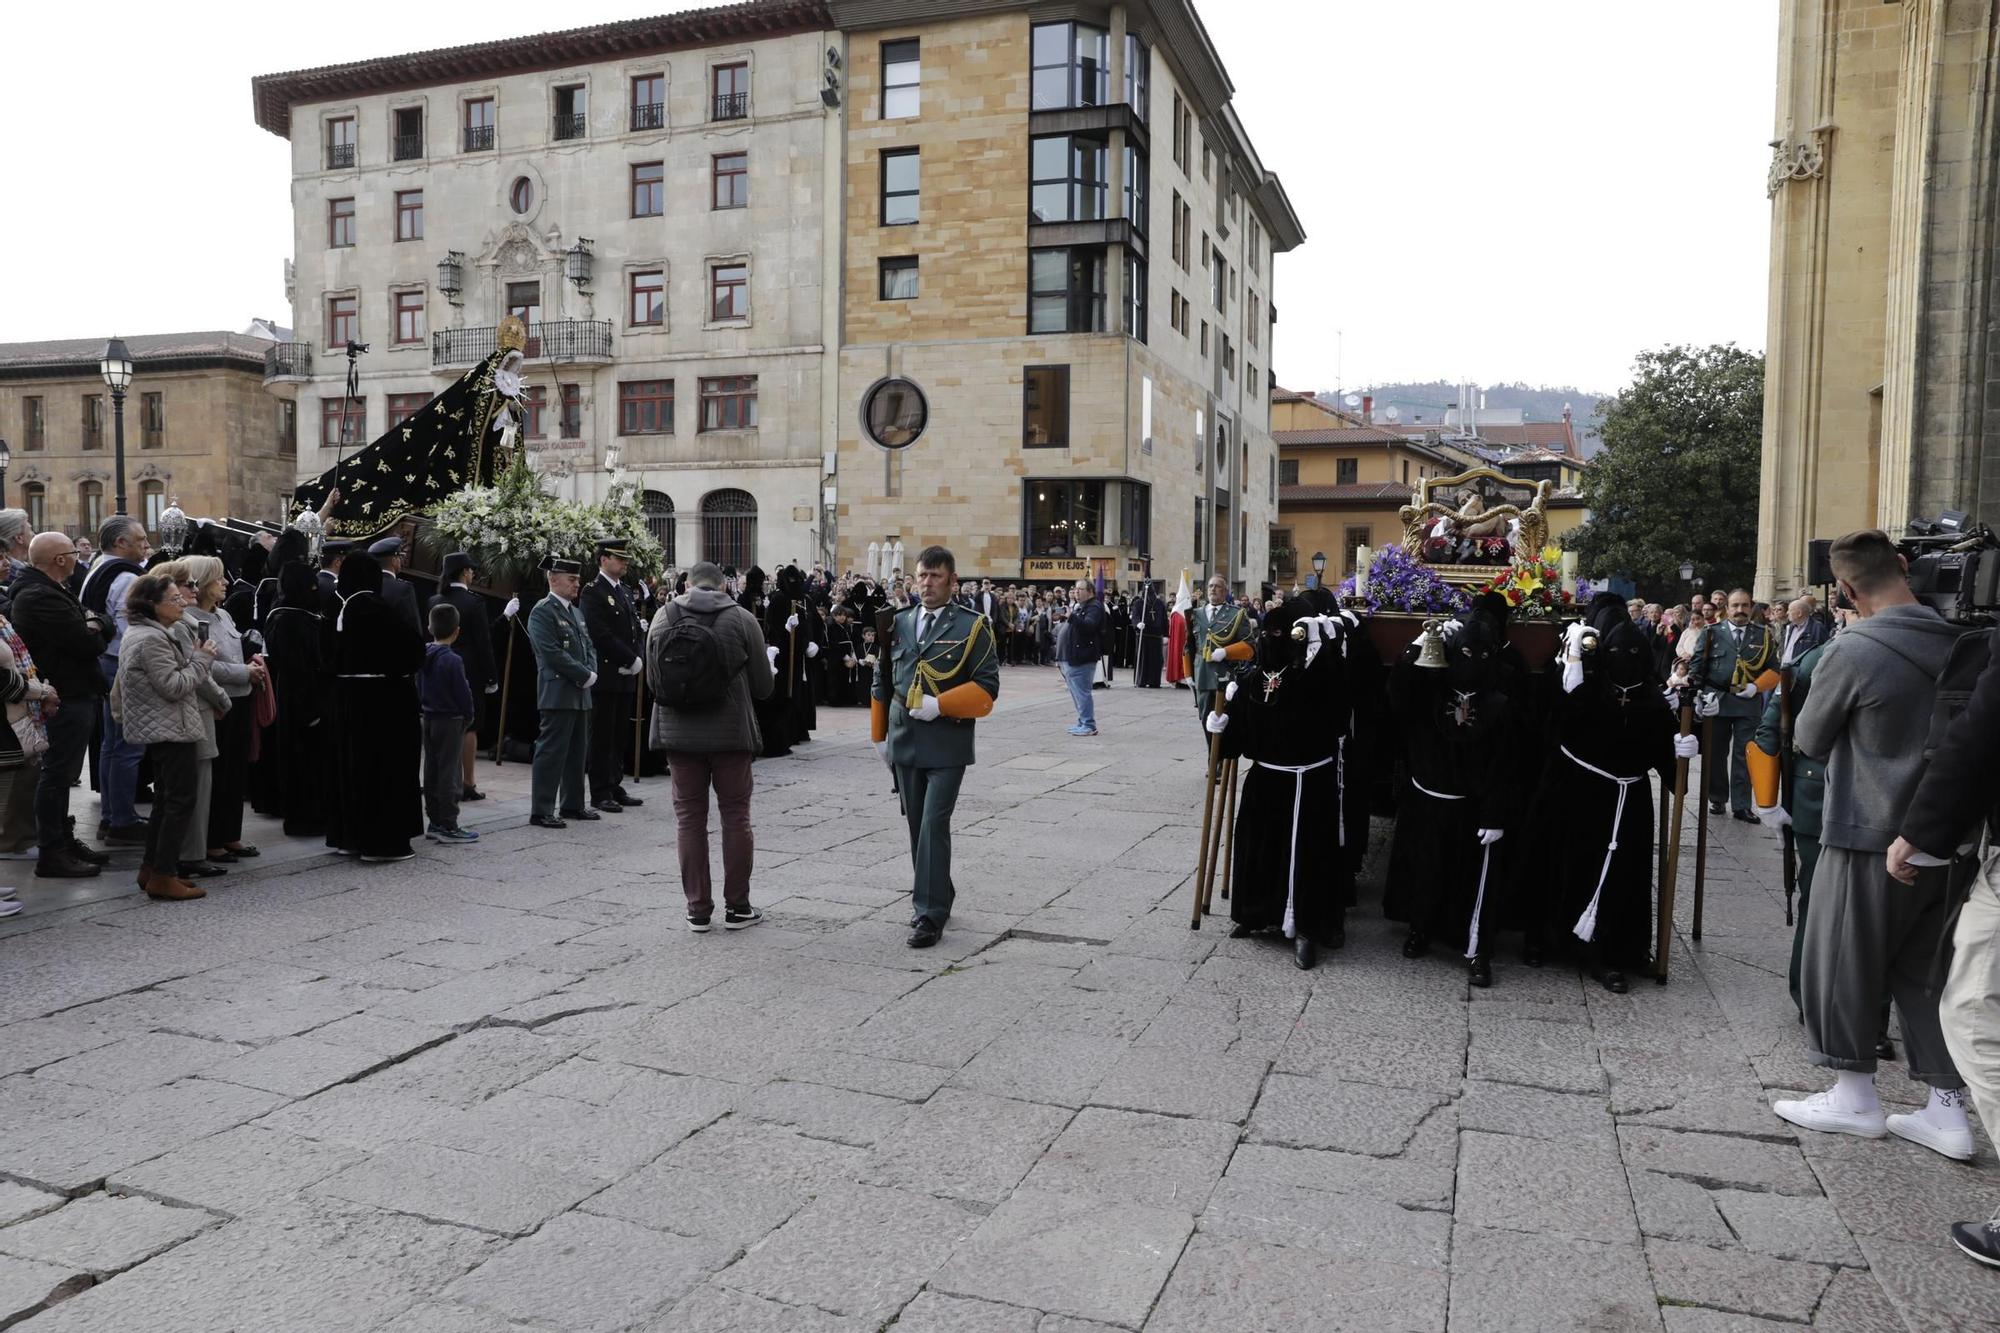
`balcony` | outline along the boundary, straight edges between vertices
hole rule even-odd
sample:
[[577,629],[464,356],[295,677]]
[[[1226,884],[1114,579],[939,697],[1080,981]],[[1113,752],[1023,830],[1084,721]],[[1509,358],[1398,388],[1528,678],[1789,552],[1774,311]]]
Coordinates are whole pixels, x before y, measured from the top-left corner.
[[[561,320],[529,323],[526,358],[551,364],[576,363],[608,363],[612,358],[612,330],[610,321]],[[498,325],[436,331],[432,336],[434,370],[474,365],[498,349]]]
[[553,118],[552,139],[562,141],[581,139],[585,137],[587,126],[587,115],[583,113],[558,113]]
[[423,156],[423,137],[421,133],[403,135],[399,134],[394,137],[392,146],[393,160],[398,161],[418,160]]
[[309,381],[313,372],[313,346],[308,342],[274,343],[265,351],[263,381],[266,389],[280,397],[289,398],[295,396],[298,385]]
[[356,161],[356,145],[352,143],[337,143],[327,145],[327,166],[329,170],[354,168]]
[[493,150],[495,143],[495,131],[492,125],[484,126],[466,126],[463,131],[463,151],[467,153]]
[[630,108],[630,127],[632,131],[663,129],[665,122],[665,104],[660,102],[633,103]]
[[716,94],[713,99],[711,120],[716,121],[743,119],[748,117],[748,92]]

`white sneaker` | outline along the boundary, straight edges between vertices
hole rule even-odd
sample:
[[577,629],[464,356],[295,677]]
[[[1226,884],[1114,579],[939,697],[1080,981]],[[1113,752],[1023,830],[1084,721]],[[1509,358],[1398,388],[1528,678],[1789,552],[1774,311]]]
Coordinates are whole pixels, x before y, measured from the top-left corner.
[[0,899],[0,919],[23,911],[23,904],[17,899],[10,897]]
[[1886,1129],[1890,1133],[1957,1161],[1972,1161],[1976,1153],[1974,1140],[1969,1128],[1951,1129],[1939,1127],[1920,1113],[1889,1115],[1886,1120]]
[[1773,1110],[1780,1117],[1800,1127],[1822,1132],[1844,1133],[1866,1138],[1886,1137],[1885,1117],[1879,1109],[1872,1112],[1850,1111],[1835,1105],[1831,1091],[1821,1091],[1801,1100],[1781,1100],[1774,1103]]
[[14,900],[18,898],[18,889],[14,887],[0,887],[0,901]]

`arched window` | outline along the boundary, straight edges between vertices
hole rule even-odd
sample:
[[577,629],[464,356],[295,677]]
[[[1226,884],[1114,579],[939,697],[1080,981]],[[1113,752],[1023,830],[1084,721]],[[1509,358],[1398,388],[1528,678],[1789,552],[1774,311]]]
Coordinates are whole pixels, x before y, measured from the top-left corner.
[[642,493],[642,511],[648,530],[664,549],[664,567],[671,570],[677,566],[675,539],[674,505],[670,497],[662,492],[648,490]]
[[142,501],[141,509],[148,533],[155,542],[160,538],[160,520],[166,506],[163,481],[149,480],[141,483],[140,493]]
[[29,527],[36,533],[47,530],[46,513],[46,486],[40,482],[29,482],[22,486],[22,505],[29,517]]
[[720,566],[734,568],[740,573],[756,563],[756,502],[748,493],[735,489],[723,489],[709,493],[701,503],[701,558]]
[[78,487],[79,523],[81,532],[86,535],[99,533],[105,516],[103,510],[103,484],[97,481],[84,481]]

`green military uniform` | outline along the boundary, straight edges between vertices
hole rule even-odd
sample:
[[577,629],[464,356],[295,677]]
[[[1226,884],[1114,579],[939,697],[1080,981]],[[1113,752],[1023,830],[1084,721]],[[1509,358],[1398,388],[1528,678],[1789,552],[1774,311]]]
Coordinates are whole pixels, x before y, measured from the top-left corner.
[[536,604],[528,618],[528,634],[537,662],[537,703],[540,710],[540,727],[532,765],[531,814],[538,816],[573,815],[586,809],[585,774],[591,709],[590,678],[598,671],[598,660],[584,618],[574,605],[552,594]]
[[[1793,780],[1788,807],[1797,859],[1798,908],[1789,977],[1790,989],[1796,1006],[1799,1002],[1802,946],[1813,875],[1820,851],[1821,818],[1825,783],[1825,764],[1794,748],[1791,758]],[[1782,692],[1773,691],[1754,737],[1755,744],[1768,755],[1780,756]],[[1791,711],[1794,724],[1805,703],[1812,674],[1826,644],[1819,644],[1798,657],[1793,665]]]
[[[1197,718],[1204,721],[1213,709],[1214,696],[1222,684],[1226,666],[1214,662],[1211,657],[1213,650],[1254,639],[1257,630],[1245,609],[1228,605],[1212,606],[1204,603],[1188,614],[1187,644],[1192,663],[1191,677],[1196,698]],[[1206,733],[1204,729],[1203,740],[1206,747]]]
[[1766,707],[1755,694],[1740,698],[1734,691],[1754,682],[1766,669],[1776,665],[1775,639],[1766,626],[1754,622],[1739,626],[1727,621],[1705,629],[1692,657],[1695,685],[1715,691],[1718,706],[1714,720],[1715,753],[1703,756],[1710,803],[1727,802],[1734,811],[1748,816],[1752,805],[1747,763],[1743,758],[1744,749],[1752,740],[1758,718]]
[[974,763],[975,721],[941,716],[931,721],[916,720],[909,705],[971,683],[995,699],[999,689],[998,657],[992,628],[983,616],[953,602],[927,613],[921,605],[901,610],[895,617],[893,650],[879,656],[872,696],[887,705],[887,745],[909,827],[914,871],[914,914],[941,929],[949,917],[955,895],[950,866],[950,822],[965,768]]

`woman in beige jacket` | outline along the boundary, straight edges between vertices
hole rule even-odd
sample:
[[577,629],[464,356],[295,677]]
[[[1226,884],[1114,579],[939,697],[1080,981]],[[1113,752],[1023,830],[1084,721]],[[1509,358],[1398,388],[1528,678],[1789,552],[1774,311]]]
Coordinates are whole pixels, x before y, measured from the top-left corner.
[[155,899],[180,900],[204,897],[204,891],[179,876],[180,851],[190,828],[197,789],[197,750],[205,735],[203,685],[214,688],[209,674],[216,647],[210,642],[192,644],[174,630],[185,610],[173,579],[155,572],[134,579],[126,600],[128,623],[112,693],[112,708],[128,741],[144,745],[154,774],[155,802],[138,884]]

